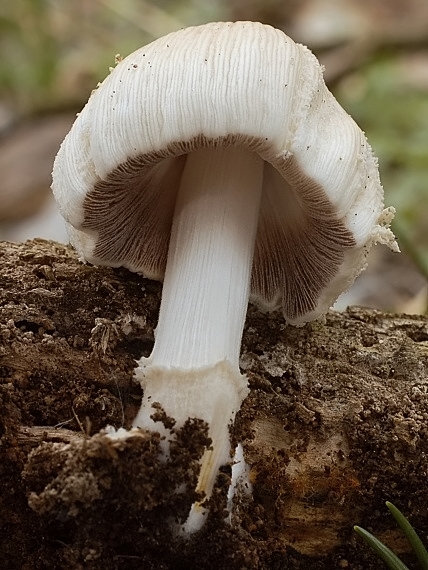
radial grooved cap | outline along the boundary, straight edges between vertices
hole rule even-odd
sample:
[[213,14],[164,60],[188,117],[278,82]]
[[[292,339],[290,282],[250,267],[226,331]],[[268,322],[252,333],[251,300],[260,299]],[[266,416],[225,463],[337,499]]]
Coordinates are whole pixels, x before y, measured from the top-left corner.
[[324,313],[364,268],[369,248],[378,241],[398,249],[389,225],[392,214],[383,210],[383,194],[376,161],[362,131],[336,101],[323,82],[321,66],[311,52],[272,27],[253,22],[213,23],[178,31],[157,40],[122,60],[92,95],[60,149],[53,169],[53,191],[68,224],[72,243],[87,261],[102,265],[123,266],[152,278],[163,279],[175,203],[187,155],[197,149],[236,146],[258,154],[264,161],[263,185],[251,283],[252,300],[267,310],[282,306],[286,320],[299,325]]

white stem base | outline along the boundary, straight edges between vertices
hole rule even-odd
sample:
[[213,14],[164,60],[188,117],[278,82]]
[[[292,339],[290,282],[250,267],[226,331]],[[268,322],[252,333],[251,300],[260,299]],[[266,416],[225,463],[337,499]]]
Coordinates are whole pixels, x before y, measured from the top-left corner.
[[178,427],[182,426],[188,418],[199,418],[211,425],[218,423],[230,424],[248,391],[246,378],[237,371],[227,362],[221,362],[212,366],[193,370],[186,370],[162,367],[151,367],[147,369],[137,369],[136,375],[142,386],[144,393],[141,407],[136,418],[133,423],[135,427],[143,427],[157,431],[161,428],[159,422],[155,422],[150,418],[156,410],[151,405],[159,402],[166,414],[174,419]]
[[[155,422],[151,417],[156,410],[151,405],[159,402],[167,415],[175,419],[178,427],[182,426],[188,418],[198,418],[204,420],[209,426],[208,434],[212,441],[211,447],[206,450],[202,458],[197,488],[197,492],[203,493],[206,498],[210,498],[220,466],[231,462],[229,430],[234,421],[235,416],[248,392],[246,378],[230,366],[229,362],[220,362],[213,366],[189,371],[152,367],[141,375],[137,374],[144,391],[143,401],[139,412],[133,423],[134,427],[140,427],[159,432],[166,437],[164,452],[168,453],[170,433],[160,422]],[[206,510],[202,503],[195,503],[183,528],[185,533],[190,533],[200,529],[206,519]]]

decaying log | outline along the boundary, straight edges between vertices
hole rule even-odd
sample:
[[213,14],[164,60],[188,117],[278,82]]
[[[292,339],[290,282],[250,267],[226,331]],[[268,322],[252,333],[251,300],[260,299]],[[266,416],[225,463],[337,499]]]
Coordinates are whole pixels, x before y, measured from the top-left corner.
[[208,522],[189,542],[173,534],[171,520],[182,520],[194,498],[193,491],[199,458],[207,441],[204,425],[191,421],[177,433],[169,462],[160,460],[158,435],[142,432],[130,439],[112,441],[101,431],[108,425],[129,428],[141,400],[141,388],[132,381],[136,359],[151,352],[162,286],[122,269],[98,268],[81,264],[69,247],[38,240],[19,245],[4,243],[0,246],[0,519],[0,567],[5,568],[80,568],[101,569],[164,568],[246,568],[367,569],[379,567],[376,559],[355,536],[351,528],[358,523],[376,534],[414,567],[408,546],[384,506],[385,499],[394,502],[409,518],[426,543],[428,536],[428,320],[421,316],[395,315],[354,307],[341,314],[330,312],[324,320],[299,328],[285,326],[279,313],[263,314],[250,307],[242,345],[241,368],[247,374],[251,389],[231,433],[234,443],[242,442],[253,489],[250,495],[243,492],[236,497],[231,515],[225,512],[230,468],[221,473]]

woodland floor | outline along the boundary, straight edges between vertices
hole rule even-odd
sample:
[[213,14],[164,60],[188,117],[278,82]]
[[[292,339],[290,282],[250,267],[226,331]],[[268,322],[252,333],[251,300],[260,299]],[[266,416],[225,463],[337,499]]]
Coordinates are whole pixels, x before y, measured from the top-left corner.
[[380,565],[352,530],[354,523],[369,529],[401,555],[411,569],[416,567],[408,547],[383,503],[388,499],[405,512],[426,544],[428,537],[428,320],[421,316],[395,315],[359,308],[328,314],[325,319],[301,328],[285,327],[280,313],[262,314],[250,306],[242,345],[241,368],[248,376],[251,390],[232,431],[233,443],[242,442],[253,486],[253,495],[236,497],[230,524],[225,521],[226,494],[230,477],[229,467],[220,475],[209,519],[202,531],[186,542],[172,532],[173,521],[183,521],[193,500],[198,461],[206,442],[204,426],[192,420],[177,432],[169,463],[160,461],[158,434],[142,432],[125,440],[111,441],[101,430],[107,425],[129,427],[141,400],[141,388],[132,380],[136,360],[151,352],[162,286],[122,269],[98,268],[81,264],[69,247],[38,239],[24,244],[0,243],[0,567],[7,570],[78,569],[295,569],[316,570],[342,568],[369,570]]

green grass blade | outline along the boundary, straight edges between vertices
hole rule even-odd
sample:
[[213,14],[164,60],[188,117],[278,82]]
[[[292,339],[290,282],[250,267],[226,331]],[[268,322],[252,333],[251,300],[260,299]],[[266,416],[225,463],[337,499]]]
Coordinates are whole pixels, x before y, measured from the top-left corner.
[[355,531],[378,555],[387,565],[391,570],[409,570],[407,566],[386,546],[380,541],[370,533],[364,529],[358,526],[354,526]]
[[428,553],[417,533],[407,519],[401,512],[400,510],[387,500],[386,505],[392,514],[408,540],[421,565],[422,570],[428,570]]

